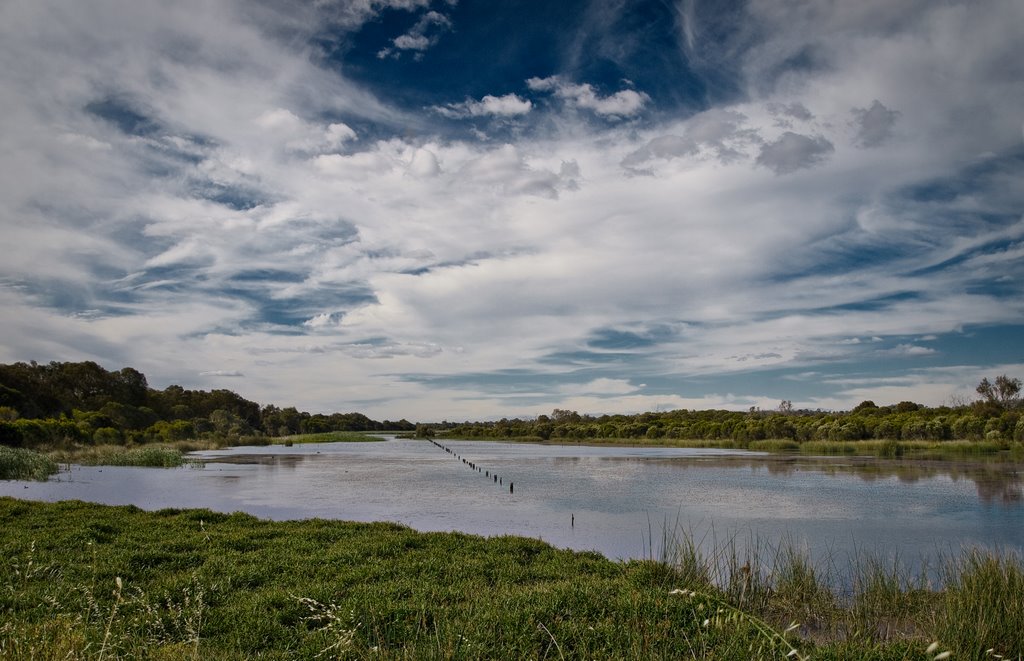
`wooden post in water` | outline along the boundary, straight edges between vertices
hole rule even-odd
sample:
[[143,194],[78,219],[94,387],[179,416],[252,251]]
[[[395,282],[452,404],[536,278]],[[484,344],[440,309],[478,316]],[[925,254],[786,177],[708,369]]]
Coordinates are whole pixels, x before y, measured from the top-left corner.
[[512,482],[510,482],[510,494],[513,494],[514,492],[514,483]]

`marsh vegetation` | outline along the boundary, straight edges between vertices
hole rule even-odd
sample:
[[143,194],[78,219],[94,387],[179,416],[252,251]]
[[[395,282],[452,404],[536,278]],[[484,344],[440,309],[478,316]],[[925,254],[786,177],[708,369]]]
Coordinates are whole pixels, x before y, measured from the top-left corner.
[[677,540],[675,556],[617,563],[595,554],[558,550],[538,540],[510,537],[485,538],[454,533],[418,533],[398,525],[322,521],[274,522],[201,510],[144,512],[132,507],[112,507],[72,502],[46,504],[0,499],[0,516],[8,526],[0,543],[0,656],[7,658],[191,658],[195,659],[288,658],[583,658],[850,659],[932,659],[949,650],[956,659],[1015,658],[1024,653],[1019,632],[1024,629],[1024,571],[1020,558],[967,551],[943,562],[944,587],[937,588],[895,566],[866,558],[855,566],[847,589],[836,589],[831,568],[816,565],[794,547],[765,548],[738,555],[725,547],[708,559],[685,539]]

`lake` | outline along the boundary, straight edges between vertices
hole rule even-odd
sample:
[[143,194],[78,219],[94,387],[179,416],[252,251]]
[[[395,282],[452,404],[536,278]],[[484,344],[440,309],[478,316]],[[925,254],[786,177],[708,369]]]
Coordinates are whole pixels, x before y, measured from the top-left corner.
[[145,509],[203,507],[224,512],[241,511],[272,519],[324,518],[357,521],[394,521],[422,531],[459,531],[488,536],[508,534],[538,538],[560,547],[597,551],[611,558],[659,558],[664,533],[687,532],[707,549],[734,539],[742,546],[752,539],[773,543],[787,539],[817,556],[842,557],[862,552],[917,559],[958,551],[965,545],[1024,552],[1024,465],[976,460],[935,461],[840,457],[810,457],[709,449],[522,444],[485,441],[440,441],[400,440],[389,437],[388,441],[235,448],[197,453],[205,465],[173,469],[74,466],[44,482],[0,482],[0,495],[39,500],[77,499],[108,504],[133,504]]

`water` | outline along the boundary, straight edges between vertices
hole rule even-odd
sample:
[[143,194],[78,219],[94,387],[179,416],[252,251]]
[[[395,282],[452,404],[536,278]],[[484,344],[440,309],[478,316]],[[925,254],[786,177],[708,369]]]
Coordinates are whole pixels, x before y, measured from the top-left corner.
[[[429,442],[391,439],[381,443],[347,443],[237,448],[199,453],[206,465],[173,469],[74,466],[45,482],[0,482],[0,495],[39,500],[77,499],[110,504],[133,504],[146,509],[203,507],[225,512],[240,511],[271,519],[323,518],[359,521],[395,521],[422,531],[459,531],[488,536],[510,534],[539,538],[560,547],[597,551],[611,558],[659,558],[664,532],[688,531],[707,549],[731,540],[788,541],[829,557],[861,552],[921,559],[971,546],[1024,551],[1024,466],[1018,463],[796,457],[711,449],[595,447],[445,441],[452,455]],[[500,476],[500,486],[481,471]],[[455,455],[480,467],[472,469]]]

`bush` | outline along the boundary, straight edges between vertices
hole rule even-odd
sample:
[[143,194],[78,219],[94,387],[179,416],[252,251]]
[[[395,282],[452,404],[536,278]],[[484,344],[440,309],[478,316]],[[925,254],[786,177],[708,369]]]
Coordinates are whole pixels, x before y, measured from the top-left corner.
[[121,434],[117,429],[110,427],[103,427],[96,430],[92,435],[94,443],[98,445],[103,445],[120,444],[123,440]]

